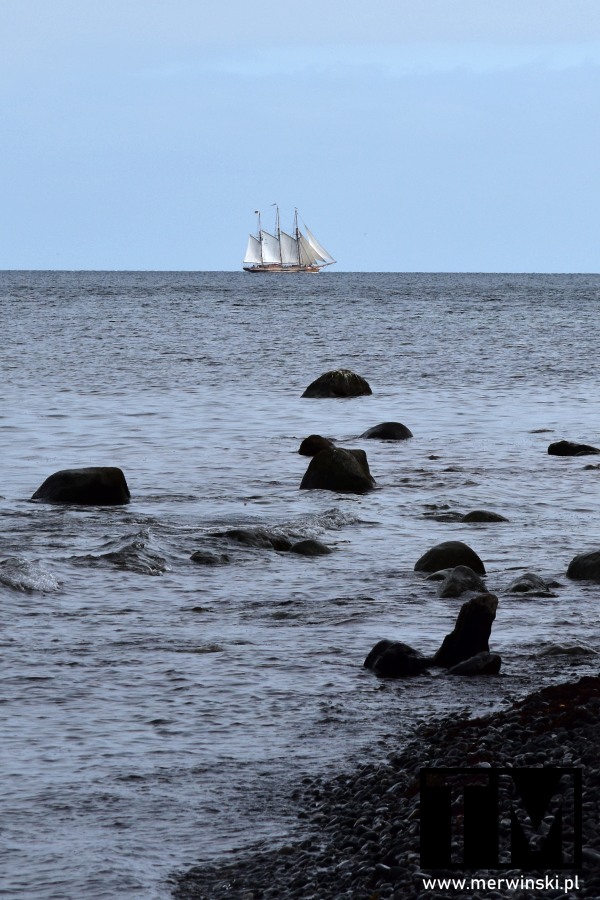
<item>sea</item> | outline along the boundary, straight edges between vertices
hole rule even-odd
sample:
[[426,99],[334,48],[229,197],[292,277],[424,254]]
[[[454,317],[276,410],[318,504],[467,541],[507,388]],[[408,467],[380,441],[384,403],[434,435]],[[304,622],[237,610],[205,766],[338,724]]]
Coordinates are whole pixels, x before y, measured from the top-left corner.
[[[3,897],[37,900],[166,900],[176,875],[199,863],[215,863],[295,840],[303,828],[292,799],[308,778],[345,771],[401,747],[422,723],[461,713],[485,714],[546,685],[599,672],[600,586],[565,577],[573,556],[600,547],[600,456],[558,458],[547,454],[548,445],[562,438],[599,446],[598,374],[600,275],[342,273],[296,276],[209,272],[6,272],[0,272],[0,457],[2,461],[0,555],[2,789],[0,793]],[[504,661],[498,677],[457,678],[438,672],[403,680],[381,680],[362,667],[365,656],[379,638],[399,639],[430,655],[452,628],[464,598],[444,599],[413,565],[427,549],[445,540],[464,540],[485,562],[487,588],[500,598],[490,646]],[[298,489],[309,460],[297,452],[302,438],[317,433],[366,452],[377,488],[363,496]],[[87,508],[29,502],[38,486],[55,470],[92,465],[122,467],[132,495],[129,506]],[[316,558],[235,543],[224,534],[234,528],[264,529],[296,540],[316,538],[333,551]],[[343,366],[368,379],[373,395],[346,399],[305,399],[301,393],[320,374]],[[514,577],[528,571],[559,583],[544,596],[509,594]],[[410,440],[389,443],[360,437],[368,428],[384,421],[403,422],[414,434]],[[478,508],[501,514],[507,522],[464,524],[459,517]],[[217,553],[219,565],[204,565],[190,559],[198,549]]]

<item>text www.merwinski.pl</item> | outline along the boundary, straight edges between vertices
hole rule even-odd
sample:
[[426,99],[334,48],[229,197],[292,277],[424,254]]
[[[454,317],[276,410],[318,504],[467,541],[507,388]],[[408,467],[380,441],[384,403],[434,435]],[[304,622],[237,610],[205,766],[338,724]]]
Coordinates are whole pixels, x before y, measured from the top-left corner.
[[508,890],[562,890],[565,894],[580,889],[579,876],[570,877],[549,876],[536,878],[521,876],[517,877],[477,878],[423,878],[423,890],[456,890],[467,891],[503,889]]

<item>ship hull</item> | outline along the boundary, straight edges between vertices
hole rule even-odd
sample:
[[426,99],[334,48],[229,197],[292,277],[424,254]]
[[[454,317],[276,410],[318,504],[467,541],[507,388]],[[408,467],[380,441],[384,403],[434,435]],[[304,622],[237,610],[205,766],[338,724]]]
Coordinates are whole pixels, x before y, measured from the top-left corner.
[[284,266],[276,264],[264,265],[244,266],[244,271],[252,273],[290,274],[301,273],[318,273],[321,267],[313,266],[290,265]]

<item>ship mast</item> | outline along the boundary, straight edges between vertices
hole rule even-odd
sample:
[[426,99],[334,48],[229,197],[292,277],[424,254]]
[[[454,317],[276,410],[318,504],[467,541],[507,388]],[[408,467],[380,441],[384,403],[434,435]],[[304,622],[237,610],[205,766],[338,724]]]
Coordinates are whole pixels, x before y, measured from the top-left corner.
[[258,239],[260,244],[261,258],[261,265],[264,265],[263,246],[262,230],[261,221],[261,214],[259,210],[255,210],[255,214],[257,214],[258,218]]
[[294,227],[294,236],[296,240],[296,245],[298,257],[298,265],[301,266],[300,247],[299,233],[298,218],[298,213],[297,208],[295,208]]
[[281,239],[280,220],[279,207],[275,202],[276,212],[275,233],[277,240],[279,249],[280,265],[283,265],[283,260],[281,248]]

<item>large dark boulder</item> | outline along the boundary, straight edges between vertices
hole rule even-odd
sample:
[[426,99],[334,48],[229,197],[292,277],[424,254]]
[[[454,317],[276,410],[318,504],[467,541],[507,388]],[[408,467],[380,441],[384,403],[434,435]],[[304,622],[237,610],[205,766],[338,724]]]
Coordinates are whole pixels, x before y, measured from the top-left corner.
[[493,654],[486,651],[482,651],[474,656],[452,667],[448,671],[448,675],[459,675],[466,676],[481,675],[498,674],[501,667],[501,657],[497,654]]
[[459,566],[467,566],[479,575],[485,575],[486,571],[482,561],[475,551],[466,544],[460,541],[446,541],[435,546],[426,552],[415,564],[414,570],[432,573],[441,569],[452,568]]
[[484,651],[489,651],[489,639],[498,604],[498,599],[494,594],[486,593],[472,598],[464,603],[459,612],[453,631],[445,637],[443,642],[433,659],[433,664],[446,668],[451,667]]
[[452,598],[460,596],[467,591],[478,592],[486,592],[487,588],[481,577],[477,574],[468,566],[461,565],[450,570],[439,587],[438,596],[442,598]]
[[364,432],[360,437],[368,439],[392,440],[396,441],[414,437],[412,433],[404,424],[397,422],[386,422],[375,426]]
[[89,467],[83,468],[61,470],[49,476],[35,492],[30,500],[50,503],[65,504],[109,506],[127,504],[130,500],[130,492],[123,471],[116,467]]
[[574,456],[594,454],[600,454],[600,449],[594,447],[589,445],[581,444],[565,440],[562,440],[557,442],[550,444],[547,451],[549,455],[566,456]]
[[298,454],[312,457],[322,450],[332,448],[335,446],[333,441],[322,436],[313,434],[309,436],[302,441],[298,451]]
[[574,580],[586,580],[600,583],[600,550],[597,550],[577,555],[570,563],[567,570],[567,576]]
[[378,642],[372,649],[364,661],[364,667],[370,669],[378,676],[396,678],[417,675],[424,671],[429,662],[420,652],[401,642],[384,639]]
[[366,453],[362,450],[348,450],[340,448],[333,448],[322,451],[313,457],[304,475],[300,485],[300,489],[322,489],[346,493],[365,493],[374,487],[375,482],[370,473]]
[[309,385],[301,396],[307,398],[331,398],[352,397],[372,394],[372,390],[365,379],[348,369],[338,369],[323,374]]

